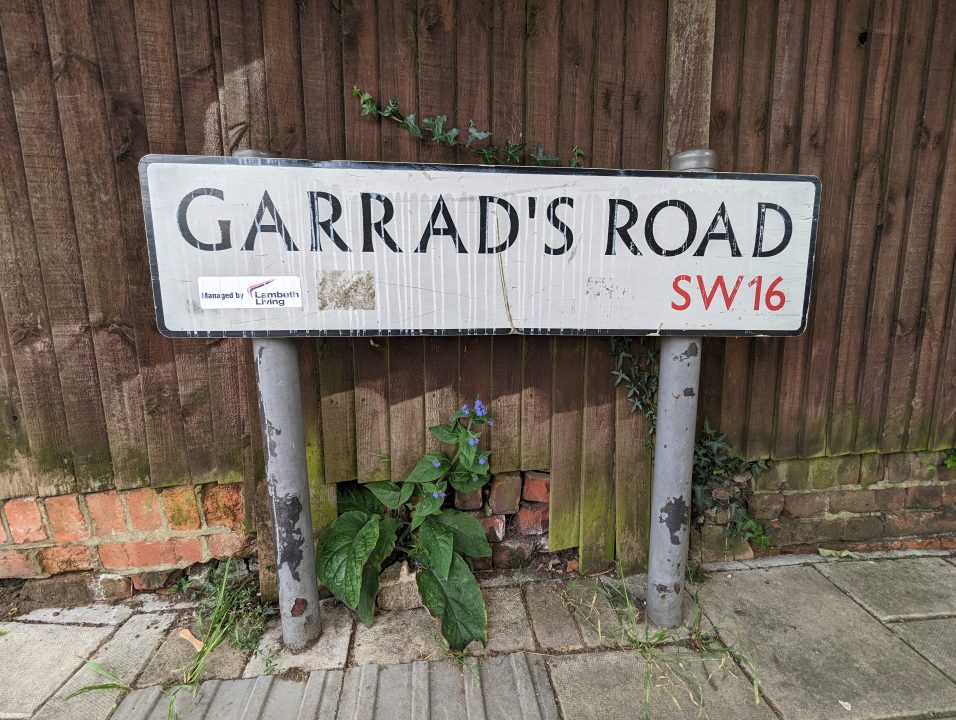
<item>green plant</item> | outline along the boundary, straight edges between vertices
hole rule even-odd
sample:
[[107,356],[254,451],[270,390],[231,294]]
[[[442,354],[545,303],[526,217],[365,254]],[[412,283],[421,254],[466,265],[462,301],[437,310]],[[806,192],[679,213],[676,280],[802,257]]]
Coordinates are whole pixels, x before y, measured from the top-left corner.
[[[535,145],[535,152],[525,155],[527,143],[517,143],[507,140],[504,145],[480,144],[492,137],[491,131],[481,130],[470,119],[466,136],[459,127],[448,127],[448,115],[425,116],[419,119],[416,113],[405,114],[400,110],[397,98],[390,99],[381,107],[372,94],[355,86],[351,94],[359,100],[361,115],[395,122],[398,126],[419,140],[436,142],[450,147],[462,148],[477,156],[484,164],[520,164],[528,159],[538,166],[563,164],[560,156],[547,154],[540,144]],[[576,145],[572,147],[568,166],[580,168],[585,155],[583,149]]]
[[948,448],[943,451],[943,460],[941,463],[934,465],[929,465],[930,469],[951,469],[956,468],[956,448]]
[[76,697],[92,691],[103,690],[120,690],[126,692],[132,689],[130,685],[120,677],[116,672],[97,662],[91,659],[88,659],[83,662],[96,674],[107,680],[107,682],[89,685],[82,687],[66,696],[65,700],[69,700]]
[[615,386],[623,384],[627,392],[626,396],[632,412],[643,412],[648,421],[648,438],[653,437],[656,430],[656,414],[659,364],[659,353],[649,349],[637,354],[631,352],[631,338],[613,337],[611,342],[615,365],[612,374],[615,379]]
[[450,422],[428,428],[440,442],[455,446],[451,454],[439,450],[426,453],[403,482],[380,482],[342,487],[339,497],[340,516],[320,536],[317,549],[317,569],[320,580],[341,601],[355,611],[366,626],[372,625],[382,566],[389,557],[408,560],[417,569],[416,580],[424,604],[441,624],[441,632],[452,651],[462,650],[473,640],[487,641],[487,615],[478,584],[464,557],[487,557],[492,553],[480,523],[471,515],[443,507],[449,486],[466,493],[482,487],[489,479],[489,452],[477,449],[483,428],[494,424],[484,403],[477,398],[472,408],[466,404],[450,416]]

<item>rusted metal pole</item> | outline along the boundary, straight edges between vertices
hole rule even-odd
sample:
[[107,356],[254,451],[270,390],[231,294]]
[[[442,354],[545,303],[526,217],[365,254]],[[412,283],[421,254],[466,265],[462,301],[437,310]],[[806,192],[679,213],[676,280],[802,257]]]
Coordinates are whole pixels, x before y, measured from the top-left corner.
[[[253,345],[267,478],[275,541],[279,604],[283,643],[288,649],[301,650],[314,642],[322,633],[305,446],[298,355],[295,340],[283,338],[254,338]],[[271,154],[253,150],[234,153],[235,157],[275,157]]]
[[[663,627],[675,627],[681,624],[683,597],[688,552],[693,463],[702,343],[700,337],[673,336],[662,338],[661,345],[652,494],[652,508],[648,568],[647,615],[649,623]],[[670,169],[676,171],[715,171],[716,154],[707,148],[677,153],[671,157]]]

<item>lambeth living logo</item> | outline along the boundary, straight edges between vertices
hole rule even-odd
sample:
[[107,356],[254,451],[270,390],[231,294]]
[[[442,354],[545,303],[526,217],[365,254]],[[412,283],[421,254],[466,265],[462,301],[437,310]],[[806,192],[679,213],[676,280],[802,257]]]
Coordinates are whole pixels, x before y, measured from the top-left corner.
[[199,304],[200,310],[257,309],[303,307],[299,276],[215,276],[215,277],[198,277]]
[[247,292],[251,295],[258,289],[270,284],[274,282],[275,278],[271,278],[271,279],[248,286]]

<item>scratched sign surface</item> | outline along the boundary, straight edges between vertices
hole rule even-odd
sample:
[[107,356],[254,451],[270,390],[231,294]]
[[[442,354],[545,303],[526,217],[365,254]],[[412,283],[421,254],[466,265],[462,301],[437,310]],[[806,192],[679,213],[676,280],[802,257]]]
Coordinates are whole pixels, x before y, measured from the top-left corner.
[[321,162],[147,155],[140,167],[158,324],[163,334],[180,337],[526,333],[530,334],[793,335],[805,329],[821,186],[816,178],[790,175],[749,175]]

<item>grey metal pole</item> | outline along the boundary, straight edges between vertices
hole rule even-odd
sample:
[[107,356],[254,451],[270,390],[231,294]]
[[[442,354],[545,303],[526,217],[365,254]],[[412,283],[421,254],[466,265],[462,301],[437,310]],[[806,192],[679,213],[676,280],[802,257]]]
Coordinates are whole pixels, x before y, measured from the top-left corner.
[[[277,561],[278,590],[283,644],[291,650],[301,650],[317,640],[322,631],[315,561],[315,551],[307,470],[297,347],[294,340],[282,338],[255,338],[253,346],[265,455],[266,473],[272,514]],[[261,151],[238,151],[234,157],[274,157]]]
[[[689,540],[692,471],[695,440],[701,352],[701,337],[674,336],[661,338],[656,437],[653,476],[647,598],[647,614],[649,623],[663,627],[675,627],[681,624],[683,617],[683,595]],[[676,171],[714,171],[717,155],[710,149],[696,149],[677,153],[671,158],[670,169]]]

